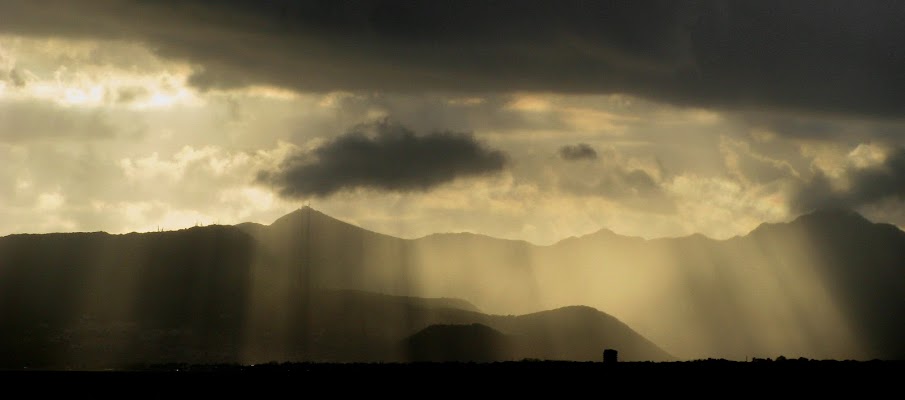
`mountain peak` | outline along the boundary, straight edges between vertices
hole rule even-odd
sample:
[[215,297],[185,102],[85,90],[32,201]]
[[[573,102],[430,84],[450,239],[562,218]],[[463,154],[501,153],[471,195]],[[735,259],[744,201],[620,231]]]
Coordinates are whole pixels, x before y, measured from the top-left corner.
[[271,231],[286,234],[299,234],[299,228],[304,232],[319,232],[318,235],[323,235],[327,232],[334,232],[330,234],[361,234],[387,236],[338,219],[317,210],[309,206],[303,206],[275,220],[269,227]]
[[795,219],[792,223],[804,224],[823,223],[828,223],[836,225],[865,225],[873,223],[854,210],[842,208],[825,208],[815,210],[809,213],[802,215]]
[[320,219],[326,219],[341,222],[306,205],[279,218],[272,223],[271,226],[275,226],[298,223],[302,221],[306,218],[310,218],[315,220]]
[[619,240],[638,240],[642,238],[634,236],[628,236],[619,234],[607,228],[602,228],[594,232],[588,234],[577,236],[572,236],[555,243],[558,245],[573,243],[580,243],[586,241],[597,241],[602,240],[606,241]]
[[801,215],[790,221],[781,223],[763,223],[753,230],[751,234],[767,232],[780,227],[804,226],[805,227],[819,227],[829,229],[853,229],[867,226],[876,225],[856,211],[850,209],[840,208],[821,208]]

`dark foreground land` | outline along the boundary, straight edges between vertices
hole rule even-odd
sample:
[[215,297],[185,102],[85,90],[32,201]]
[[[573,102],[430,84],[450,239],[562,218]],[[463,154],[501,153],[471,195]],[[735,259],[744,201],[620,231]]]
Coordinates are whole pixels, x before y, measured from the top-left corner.
[[23,382],[34,379],[47,383],[60,378],[86,385],[102,381],[137,382],[145,391],[164,390],[168,383],[199,385],[214,383],[221,389],[228,389],[231,385],[258,382],[303,384],[307,387],[331,387],[346,390],[360,390],[374,383],[389,390],[393,388],[419,387],[426,384],[453,390],[461,390],[477,385],[487,384],[521,391],[562,386],[566,390],[619,390],[628,388],[638,391],[680,390],[703,391],[732,387],[745,391],[759,391],[769,387],[794,387],[807,392],[842,389],[873,390],[897,385],[905,368],[905,361],[828,361],[800,360],[740,362],[721,360],[700,360],[683,362],[622,362],[616,363],[584,362],[532,361],[485,363],[374,363],[370,364],[306,363],[271,363],[251,366],[233,365],[199,365],[177,364],[148,366],[127,370],[87,371],[9,370],[0,372],[0,381],[11,383]]

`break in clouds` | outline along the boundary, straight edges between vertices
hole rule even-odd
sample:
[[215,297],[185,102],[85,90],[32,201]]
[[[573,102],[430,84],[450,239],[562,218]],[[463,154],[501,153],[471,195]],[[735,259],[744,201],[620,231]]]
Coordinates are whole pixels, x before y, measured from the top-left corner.
[[427,190],[462,177],[472,177],[501,171],[506,163],[506,155],[501,151],[489,148],[478,142],[471,134],[451,132],[437,132],[419,135],[401,125],[384,120],[379,122],[360,125],[310,152],[300,151],[288,156],[275,171],[261,171],[258,175],[258,181],[275,185],[281,195],[292,198],[299,198],[307,196],[327,196],[345,189],[354,189],[358,188],[402,192]]

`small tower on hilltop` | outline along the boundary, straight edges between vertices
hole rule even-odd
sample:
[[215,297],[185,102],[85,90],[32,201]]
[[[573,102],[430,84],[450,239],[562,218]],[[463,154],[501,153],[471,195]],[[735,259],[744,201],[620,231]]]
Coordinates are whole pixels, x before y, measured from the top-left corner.
[[613,364],[618,362],[618,351],[614,349],[605,349],[603,352],[603,362],[609,364]]

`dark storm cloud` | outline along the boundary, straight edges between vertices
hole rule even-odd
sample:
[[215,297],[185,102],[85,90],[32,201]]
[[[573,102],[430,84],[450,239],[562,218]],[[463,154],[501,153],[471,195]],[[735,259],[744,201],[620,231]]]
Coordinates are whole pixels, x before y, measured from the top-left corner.
[[359,126],[309,153],[300,153],[289,156],[276,171],[260,171],[258,181],[275,185],[284,197],[326,196],[345,189],[366,188],[400,192],[427,190],[461,177],[477,176],[501,171],[506,163],[505,153],[482,146],[471,134],[447,132],[418,135],[404,127],[387,121]]
[[[790,139],[795,142],[801,143],[815,140],[833,142],[840,145],[853,147],[868,142],[890,146],[899,146],[905,144],[905,118],[874,118],[862,116],[832,115],[819,115],[808,113],[774,112],[739,112],[737,113],[725,113],[738,130],[774,134],[782,139]],[[774,156],[780,149],[774,146],[768,153]],[[771,141],[767,140],[764,147],[770,147]],[[778,158],[788,159],[792,154]]]
[[750,127],[768,130],[783,136],[796,138],[807,139],[826,138],[845,133],[850,133],[851,127],[844,123],[826,118],[814,116],[802,116],[774,113],[754,113],[740,115],[740,120]]
[[890,198],[905,200],[905,148],[900,148],[893,153],[880,165],[850,171],[848,175],[850,185],[847,190],[839,191],[833,189],[827,177],[821,173],[816,174],[809,182],[801,186],[793,199],[793,207],[800,211],[808,211],[821,208],[852,208],[872,204]]
[[562,159],[570,161],[587,160],[592,160],[597,159],[598,155],[596,151],[588,144],[584,143],[580,143],[575,145],[568,145],[562,146],[559,150],[559,154]]
[[189,60],[201,67],[190,82],[202,88],[272,84],[303,91],[355,90],[409,91],[546,91],[576,93],[628,93],[668,102],[701,106],[806,110],[810,112],[897,116],[905,109],[905,78],[905,6],[899,1],[768,1],[746,2],[702,1],[438,1],[342,0],[308,1],[271,0],[193,1],[86,0],[77,2],[58,0],[8,0],[0,4],[1,31],[21,34],[99,37],[145,41],[163,56]]

